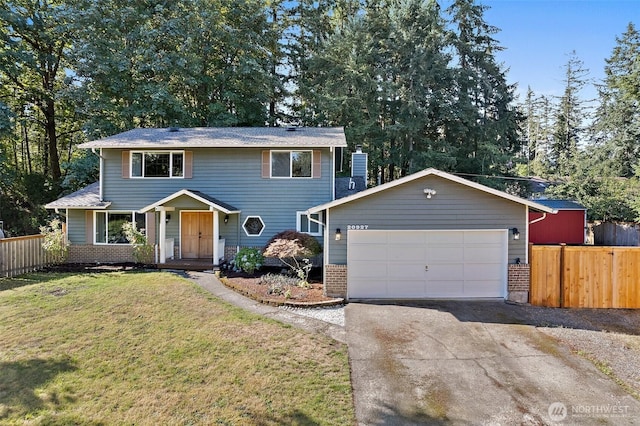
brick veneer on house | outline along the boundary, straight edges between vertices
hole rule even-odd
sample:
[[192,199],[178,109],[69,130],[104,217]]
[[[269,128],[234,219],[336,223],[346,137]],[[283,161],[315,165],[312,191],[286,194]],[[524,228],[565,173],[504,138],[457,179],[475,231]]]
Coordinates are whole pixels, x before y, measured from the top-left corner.
[[324,295],[330,297],[338,297],[345,298],[347,290],[347,265],[326,264],[325,266],[324,277]]
[[[508,294],[507,299],[514,302],[523,303],[527,303],[529,295],[530,269],[528,264],[510,264],[508,267]],[[333,297],[346,297],[347,285],[347,265],[341,265],[329,264],[325,265],[324,284],[324,291],[326,296]]]
[[530,286],[530,266],[527,264],[508,264],[508,293],[507,300],[519,303],[528,303]]
[[68,259],[68,263],[122,263],[134,261],[133,252],[133,246],[124,244],[112,245],[72,245],[69,246]]

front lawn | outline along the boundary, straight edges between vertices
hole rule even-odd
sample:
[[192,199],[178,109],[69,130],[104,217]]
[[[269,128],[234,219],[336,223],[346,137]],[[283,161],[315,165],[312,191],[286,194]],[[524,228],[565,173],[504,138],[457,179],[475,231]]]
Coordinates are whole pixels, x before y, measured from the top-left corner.
[[274,424],[354,424],[354,417],[346,347],[322,335],[312,334],[251,314],[220,301],[187,280],[168,273],[112,272],[97,274],[33,274],[17,279],[0,281],[0,423],[7,424]]

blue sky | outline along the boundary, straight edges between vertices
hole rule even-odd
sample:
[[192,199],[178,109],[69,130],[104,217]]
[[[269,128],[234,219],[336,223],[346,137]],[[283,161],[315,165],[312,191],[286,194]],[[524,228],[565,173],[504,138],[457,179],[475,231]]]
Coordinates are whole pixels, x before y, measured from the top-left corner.
[[[495,37],[506,50],[497,54],[497,59],[510,69],[508,76],[508,83],[518,83],[518,91],[522,101],[528,85],[538,94],[561,95],[563,90],[563,67],[566,63],[572,50],[576,51],[577,55],[584,63],[592,78],[600,81],[604,76],[605,58],[609,58],[616,43],[616,36],[620,36],[625,32],[629,22],[633,22],[636,28],[640,30],[640,0],[478,0],[491,8],[485,12],[485,21],[501,30]],[[589,88],[582,93],[585,99],[595,95],[595,89]]]

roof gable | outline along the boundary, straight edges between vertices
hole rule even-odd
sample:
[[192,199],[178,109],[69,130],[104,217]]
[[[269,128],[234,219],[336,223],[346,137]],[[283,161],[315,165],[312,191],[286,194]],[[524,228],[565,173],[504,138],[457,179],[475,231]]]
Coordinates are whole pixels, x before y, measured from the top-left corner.
[[205,194],[199,191],[193,190],[183,189],[172,194],[162,199],[139,210],[142,213],[148,212],[173,200],[184,195],[190,197],[226,214],[240,213],[240,210],[230,205]]
[[315,213],[335,207],[382,192],[427,176],[435,176],[475,189],[516,203],[521,204],[536,210],[548,213],[557,213],[557,210],[547,206],[509,194],[463,178],[433,168],[429,168],[405,177],[374,187],[370,188],[358,193],[317,206],[308,209],[307,214]]
[[214,147],[225,148],[233,147],[242,148],[294,148],[347,147],[343,127],[330,128],[310,127],[293,128],[273,127],[227,127],[225,128],[186,128],[182,129],[152,128],[138,128],[105,138],[77,145],[81,148],[159,149],[204,148]]

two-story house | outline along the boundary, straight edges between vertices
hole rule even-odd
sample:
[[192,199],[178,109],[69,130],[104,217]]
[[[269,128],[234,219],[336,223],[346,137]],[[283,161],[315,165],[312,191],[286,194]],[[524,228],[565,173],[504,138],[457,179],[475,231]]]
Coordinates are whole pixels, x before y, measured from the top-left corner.
[[506,298],[527,301],[529,280],[528,251],[529,211],[556,214],[553,208],[506,193],[436,169],[427,169],[366,190],[367,154],[357,150],[352,154],[351,177],[335,179],[346,143],[342,128],[198,128],[190,129],[137,129],[80,145],[100,156],[100,182],[46,205],[65,215],[71,262],[132,262],[132,248],[122,234],[122,223],[134,221],[146,234],[149,242],[158,248],[158,264],[171,259],[209,259],[215,266],[222,258],[232,259],[239,247],[262,247],[273,235],[290,228],[313,235],[322,242],[325,293],[350,298]]
[[136,129],[102,139],[80,144],[79,148],[90,149],[100,158],[100,181],[84,189],[54,201],[46,206],[65,214],[71,262],[121,262],[133,260],[131,248],[122,232],[122,223],[134,221],[139,229],[144,229],[150,243],[159,246],[158,263],[164,263],[168,258],[191,259],[212,259],[215,265],[223,258],[231,259],[240,246],[261,247],[276,233],[289,229],[296,229],[320,238],[323,232],[321,214],[308,216],[304,213],[309,207],[333,200],[335,192],[336,154],[347,146],[342,128],[265,128],[202,128]]

